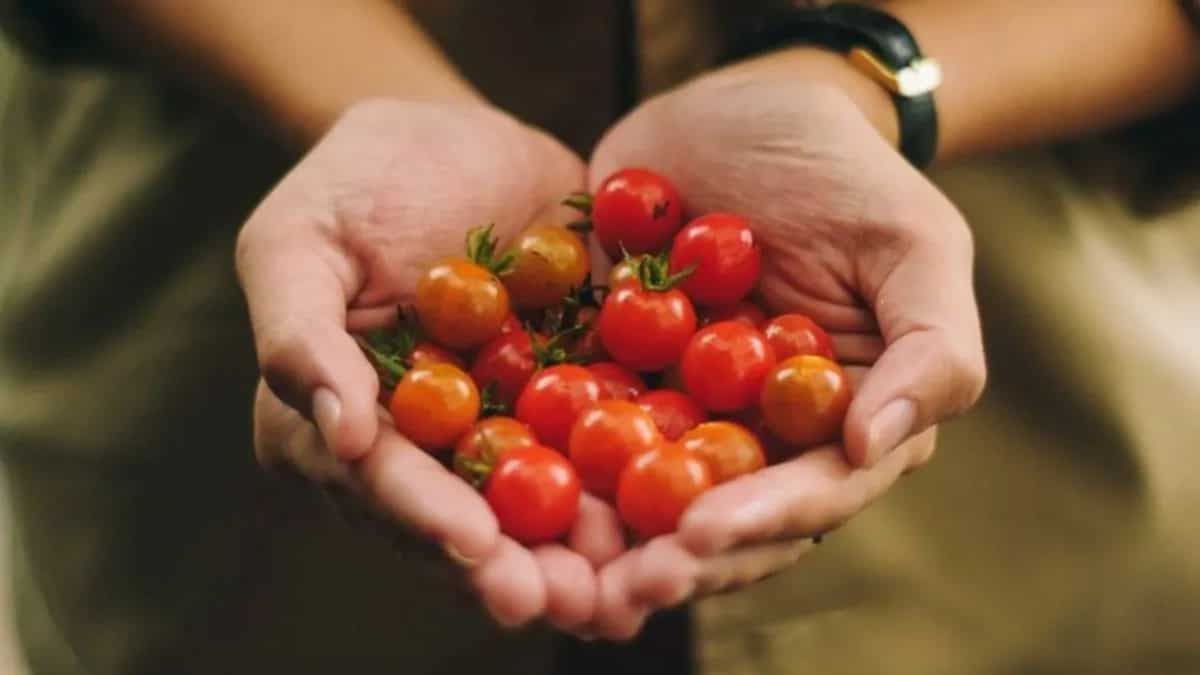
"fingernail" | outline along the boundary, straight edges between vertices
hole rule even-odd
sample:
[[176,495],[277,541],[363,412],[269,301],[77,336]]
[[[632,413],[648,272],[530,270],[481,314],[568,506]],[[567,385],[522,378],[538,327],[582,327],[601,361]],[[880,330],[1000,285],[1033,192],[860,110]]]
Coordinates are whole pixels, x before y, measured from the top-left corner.
[[888,404],[876,414],[869,428],[866,461],[867,466],[873,465],[885,455],[893,450],[912,433],[916,420],[917,410],[915,404],[909,399],[899,399]]
[[468,569],[474,568],[479,562],[475,559],[467,556],[463,554],[455,547],[452,544],[448,543],[443,546],[444,552],[448,558],[461,567]]
[[312,402],[314,420],[328,449],[334,452],[336,437],[336,431],[341,412],[341,404],[337,397],[330,389],[322,387],[314,392]]

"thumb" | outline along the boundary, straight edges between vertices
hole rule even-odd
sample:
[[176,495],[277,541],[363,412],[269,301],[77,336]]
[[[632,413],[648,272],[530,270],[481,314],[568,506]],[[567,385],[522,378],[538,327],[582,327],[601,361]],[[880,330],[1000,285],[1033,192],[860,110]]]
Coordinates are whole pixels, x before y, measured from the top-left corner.
[[874,257],[881,265],[863,264],[863,293],[873,307],[886,348],[864,379],[847,413],[844,430],[845,449],[852,465],[869,467],[908,438],[942,420],[965,411],[979,398],[987,376],[981,334],[972,281],[973,247],[969,231],[952,206],[947,209],[954,217],[943,219],[941,227],[921,228],[902,242],[892,241],[888,251]]
[[314,421],[321,431],[324,441],[335,456],[345,459],[359,458],[368,450],[378,433],[377,400],[379,385],[377,375],[346,328],[346,307],[359,285],[357,265],[315,229],[302,226],[274,227],[275,222],[251,220],[238,238],[237,270],[248,303],[260,370],[268,386],[283,401]]

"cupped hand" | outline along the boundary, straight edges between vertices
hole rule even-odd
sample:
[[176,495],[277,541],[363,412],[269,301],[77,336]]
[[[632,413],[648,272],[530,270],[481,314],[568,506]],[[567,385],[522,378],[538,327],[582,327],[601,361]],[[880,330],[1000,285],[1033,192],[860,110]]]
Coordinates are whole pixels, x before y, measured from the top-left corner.
[[619,168],[642,165],[673,180],[692,214],[729,210],[750,219],[765,253],[760,293],[770,310],[805,312],[832,333],[840,361],[864,367],[844,424],[842,445],[813,449],[788,462],[716,488],[698,499],[684,516],[678,533],[631,550],[602,570],[596,632],[609,637],[629,637],[652,609],[751,581],[789,565],[812,545],[805,540],[834,528],[884,493],[903,472],[927,460],[933,451],[933,424],[969,409],[981,393],[985,377],[982,343],[972,284],[973,243],[966,223],[951,203],[888,143],[839,82],[856,74],[809,78],[805,51],[782,53],[716,72],[647,102],[614,127],[598,145],[589,168],[592,186]]
[[[585,168],[577,157],[551,138],[485,105],[382,101],[365,102],[350,110],[266,198],[244,226],[237,245],[237,267],[249,307],[263,379],[255,404],[255,446],[261,464],[286,468],[359,504],[383,530],[424,539],[465,567],[482,601],[499,622],[514,626],[543,615],[566,629],[589,620],[597,593],[593,565],[586,557],[559,544],[528,550],[500,533],[494,516],[478,492],[397,433],[378,404],[378,377],[351,334],[392,320],[396,306],[411,303],[418,274],[436,258],[461,253],[468,228],[493,222],[502,238],[528,224],[565,195],[583,186]],[[588,500],[571,539],[578,549],[597,560],[615,555],[621,536],[610,510]]]

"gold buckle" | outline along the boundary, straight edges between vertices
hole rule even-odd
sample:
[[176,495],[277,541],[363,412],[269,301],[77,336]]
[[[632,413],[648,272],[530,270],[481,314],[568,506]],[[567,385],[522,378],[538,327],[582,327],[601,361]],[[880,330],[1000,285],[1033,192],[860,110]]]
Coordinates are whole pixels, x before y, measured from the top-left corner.
[[893,70],[864,47],[854,47],[849,51],[848,58],[852,65],[892,93],[906,98],[910,98],[930,93],[937,89],[942,84],[942,73],[940,65],[934,58],[917,58],[898,71]]

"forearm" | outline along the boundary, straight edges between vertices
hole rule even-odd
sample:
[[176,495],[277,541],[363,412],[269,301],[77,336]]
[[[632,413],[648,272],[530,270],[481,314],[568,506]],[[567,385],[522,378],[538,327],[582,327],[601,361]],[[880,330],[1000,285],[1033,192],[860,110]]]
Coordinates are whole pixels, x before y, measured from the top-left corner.
[[174,74],[216,86],[290,140],[306,145],[320,136],[347,107],[368,97],[391,96],[413,99],[474,100],[479,98],[402,8],[389,0],[189,0],[182,2],[155,0],[111,0],[106,3],[79,3],[80,11],[126,47],[158,60]]

